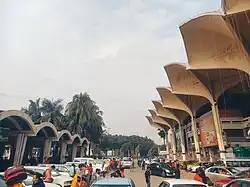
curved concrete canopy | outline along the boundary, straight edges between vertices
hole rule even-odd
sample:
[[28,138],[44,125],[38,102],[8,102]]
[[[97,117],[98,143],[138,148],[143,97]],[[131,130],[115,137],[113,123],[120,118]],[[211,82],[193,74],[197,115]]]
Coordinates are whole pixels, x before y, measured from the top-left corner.
[[59,131],[58,134],[58,141],[63,140],[64,140],[69,144],[71,144],[73,142],[71,134],[68,130],[61,130],[63,131]]
[[179,119],[168,109],[163,107],[162,103],[159,101],[152,101],[152,102],[154,105],[158,116],[161,117],[170,119],[176,121],[178,124],[179,125],[181,124]]
[[231,27],[228,24],[221,15],[203,15],[188,22],[179,27],[182,35],[185,46],[188,59],[189,67],[191,69],[238,69],[250,73],[249,57],[246,51],[238,37]]
[[228,14],[233,14],[239,12],[245,11],[250,9],[250,1],[248,0],[222,0],[222,7],[225,13]]
[[1,111],[0,114],[0,121],[1,123],[0,123],[1,127],[9,128],[11,132],[12,131],[21,132],[26,132],[29,134],[34,134],[35,132],[35,126],[34,124],[28,115],[23,112],[16,110],[10,110],[6,111]]
[[[153,122],[152,117],[148,116],[145,116],[148,121],[150,125],[158,129],[162,129],[162,128]],[[163,130],[164,130],[164,129],[163,128]]]
[[79,147],[82,143],[81,137],[77,134],[74,134],[72,137],[72,142],[73,144],[76,143]]
[[44,122],[40,124],[35,126],[36,130],[34,135],[37,136],[45,137],[48,138],[52,138],[57,140],[58,138],[57,130],[53,124],[49,122]]
[[173,109],[180,110],[187,112],[187,114],[192,115],[192,112],[188,106],[182,101],[180,99],[176,94],[173,94],[170,88],[166,88],[160,87],[162,88],[158,87],[160,88],[156,88],[161,98],[162,103],[164,108],[169,108]]
[[150,109],[147,111],[149,111],[152,117],[153,122],[157,124],[166,126],[171,129],[173,129],[173,127],[165,120],[161,117],[157,116],[157,115],[156,111]]
[[172,92],[176,94],[190,95],[199,96],[206,98],[211,102],[213,102],[213,99],[211,94],[204,84],[190,71],[187,70],[185,65],[183,64],[174,63],[166,66],[164,68],[168,76],[170,84],[171,84]]

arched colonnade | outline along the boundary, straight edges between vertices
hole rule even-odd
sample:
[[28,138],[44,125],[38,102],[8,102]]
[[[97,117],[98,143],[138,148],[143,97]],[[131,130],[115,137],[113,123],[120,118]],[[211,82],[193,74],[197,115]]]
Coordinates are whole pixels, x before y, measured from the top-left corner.
[[[64,162],[66,154],[67,146],[72,144],[72,159],[77,156],[77,151],[80,147],[80,156],[84,156],[86,152],[89,142],[86,138],[81,138],[78,134],[72,135],[68,130],[57,131],[56,127],[52,123],[46,122],[39,124],[34,124],[28,115],[20,111],[16,110],[9,110],[7,111],[0,111],[0,140],[3,146],[6,142],[12,144],[12,157],[13,165],[19,165],[23,163],[24,155],[26,156],[27,149],[31,150],[34,145],[37,144],[41,145],[43,150],[43,158],[47,158],[51,156],[52,145],[54,142],[60,145],[60,162]],[[2,146],[1,150],[4,148]]]

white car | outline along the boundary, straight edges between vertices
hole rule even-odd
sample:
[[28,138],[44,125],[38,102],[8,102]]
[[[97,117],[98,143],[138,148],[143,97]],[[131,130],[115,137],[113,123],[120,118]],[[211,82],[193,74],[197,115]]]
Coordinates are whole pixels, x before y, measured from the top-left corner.
[[206,168],[203,166],[198,165],[194,166],[191,166],[190,168],[190,172],[195,173],[198,168],[202,168],[205,172]]
[[42,167],[48,167],[55,166],[55,170],[61,174],[62,175],[70,177],[68,167],[66,165],[58,164],[40,164],[37,166]]
[[125,168],[131,168],[131,167],[133,163],[133,161],[131,157],[123,157],[122,162],[122,167]]
[[[54,179],[52,183],[54,184],[58,184],[62,187],[70,187],[73,179],[71,179],[73,178],[68,176],[62,175],[58,172],[56,171],[52,171],[52,178]],[[42,174],[40,175],[44,175],[45,172],[48,167],[44,167],[32,166],[27,166],[23,167],[27,170],[29,170]]]
[[207,185],[198,181],[185,179],[169,179],[171,180],[166,180],[162,181],[160,185],[158,186],[161,187],[207,187]]

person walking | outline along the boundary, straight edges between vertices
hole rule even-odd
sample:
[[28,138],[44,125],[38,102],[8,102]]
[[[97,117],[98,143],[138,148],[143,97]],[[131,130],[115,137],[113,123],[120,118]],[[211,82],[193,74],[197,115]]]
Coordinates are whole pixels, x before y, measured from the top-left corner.
[[151,185],[151,176],[150,167],[148,166],[145,172],[145,175],[146,187],[150,187]]
[[180,179],[181,175],[180,172],[180,168],[179,170],[180,166],[179,164],[176,164],[176,170],[175,175],[175,179]]

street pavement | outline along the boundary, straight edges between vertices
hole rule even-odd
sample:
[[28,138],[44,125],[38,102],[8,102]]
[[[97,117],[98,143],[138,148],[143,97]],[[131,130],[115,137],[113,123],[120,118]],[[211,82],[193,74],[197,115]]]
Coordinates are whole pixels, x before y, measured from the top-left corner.
[[[144,174],[145,171],[142,171],[141,168],[137,167],[138,168],[135,168],[130,171],[131,170],[126,170],[125,172],[125,176],[128,177],[130,177],[135,183],[137,187],[141,187],[146,186]],[[172,179],[170,178],[164,178],[156,176],[151,176],[151,186],[154,187],[158,187],[160,183],[164,180]],[[194,174],[192,173],[188,173],[184,171],[181,171],[181,179],[192,179],[194,178]]]

